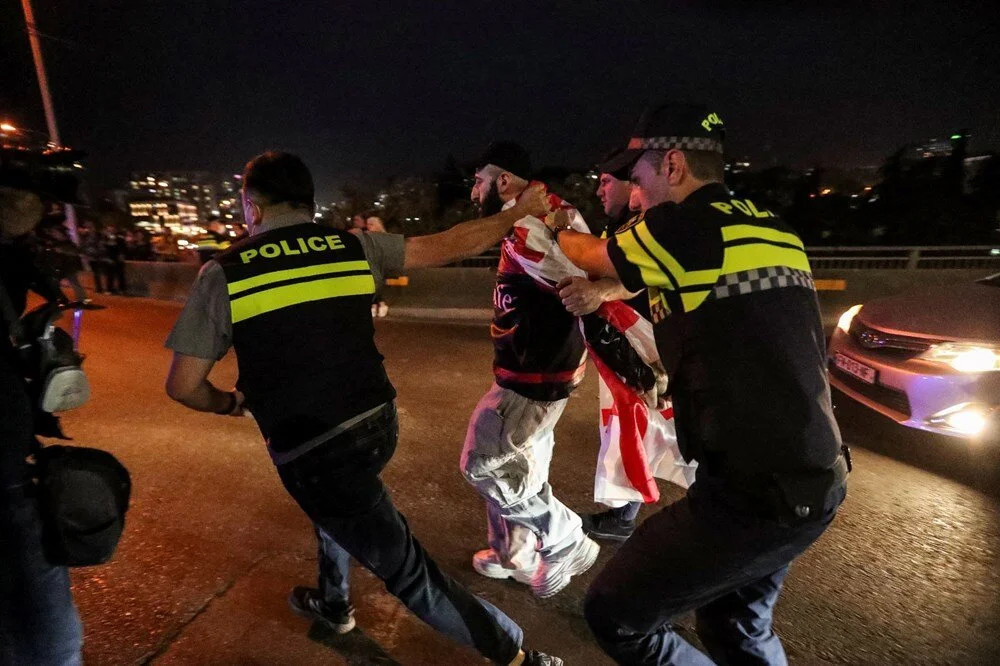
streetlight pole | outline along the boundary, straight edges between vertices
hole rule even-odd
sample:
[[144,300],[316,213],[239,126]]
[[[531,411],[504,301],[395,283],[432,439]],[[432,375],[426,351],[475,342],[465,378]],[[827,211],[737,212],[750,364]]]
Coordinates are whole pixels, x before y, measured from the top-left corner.
[[[50,91],[32,8],[29,0],[22,0],[22,4],[37,77],[39,83],[50,143],[58,146],[62,145],[59,135]],[[71,204],[65,204],[65,212],[71,238],[74,243],[79,243],[75,211]]]

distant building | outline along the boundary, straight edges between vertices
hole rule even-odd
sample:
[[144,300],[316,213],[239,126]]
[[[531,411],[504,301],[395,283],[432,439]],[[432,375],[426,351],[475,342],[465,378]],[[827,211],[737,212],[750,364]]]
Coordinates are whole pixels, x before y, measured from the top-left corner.
[[243,218],[241,201],[239,192],[242,185],[241,180],[242,176],[237,174],[220,180],[217,208],[214,212],[225,224],[233,224],[242,222]]
[[174,199],[155,199],[132,200],[129,204],[129,212],[136,226],[148,229],[152,231],[161,231],[165,228],[169,228],[173,231],[182,235],[190,235],[201,233],[200,222],[196,205]]
[[933,139],[928,141],[910,145],[905,148],[902,157],[905,161],[911,161],[934,158],[951,156],[954,150],[954,146],[952,140]]
[[947,139],[934,139],[905,146],[899,151],[899,165],[902,172],[914,177],[927,177],[938,178],[946,175],[950,170],[953,174],[953,180],[963,193],[968,194],[971,190],[971,181],[990,160],[991,154],[968,154],[967,147],[971,136],[967,131],[962,130],[951,134]]
[[240,176],[223,176],[205,171],[158,171],[154,172],[136,172],[131,175],[128,191],[129,211],[137,225],[157,231],[168,225],[179,233],[198,233],[210,219],[217,217],[227,224],[242,223],[242,209],[239,197]]

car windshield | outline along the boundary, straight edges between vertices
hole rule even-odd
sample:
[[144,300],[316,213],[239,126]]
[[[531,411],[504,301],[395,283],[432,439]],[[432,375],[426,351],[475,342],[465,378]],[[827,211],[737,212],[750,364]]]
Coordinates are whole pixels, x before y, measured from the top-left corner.
[[989,286],[1000,287],[1000,273],[994,275],[986,277],[977,281],[981,284]]

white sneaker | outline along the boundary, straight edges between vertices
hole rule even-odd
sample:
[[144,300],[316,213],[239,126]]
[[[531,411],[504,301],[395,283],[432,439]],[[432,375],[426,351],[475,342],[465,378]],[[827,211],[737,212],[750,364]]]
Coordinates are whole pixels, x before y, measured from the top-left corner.
[[495,579],[507,579],[511,578],[518,582],[525,584],[531,584],[538,567],[534,567],[526,569],[519,569],[507,566],[502,562],[499,553],[489,548],[476,552],[473,557],[473,569],[483,576]]
[[547,561],[543,559],[536,571],[531,583],[532,592],[539,598],[547,598],[556,594],[568,585],[573,576],[584,573],[596,562],[600,549],[598,544],[588,537],[584,537],[575,549],[557,560]]

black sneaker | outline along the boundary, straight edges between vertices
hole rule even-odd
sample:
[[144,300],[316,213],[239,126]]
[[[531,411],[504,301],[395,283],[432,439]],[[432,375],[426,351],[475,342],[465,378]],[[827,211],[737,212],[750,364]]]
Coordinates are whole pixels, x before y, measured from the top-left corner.
[[622,542],[628,539],[636,529],[636,521],[626,521],[619,518],[614,509],[598,513],[581,515],[583,531],[592,538],[609,540]]
[[560,658],[535,651],[528,650],[526,653],[524,661],[522,662],[523,666],[564,666],[564,661]]
[[293,589],[289,597],[289,604],[295,613],[305,618],[321,622],[337,634],[344,634],[355,628],[354,609],[350,604],[346,604],[342,607],[332,607],[323,600],[319,589],[299,586]]

